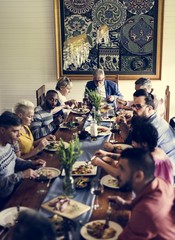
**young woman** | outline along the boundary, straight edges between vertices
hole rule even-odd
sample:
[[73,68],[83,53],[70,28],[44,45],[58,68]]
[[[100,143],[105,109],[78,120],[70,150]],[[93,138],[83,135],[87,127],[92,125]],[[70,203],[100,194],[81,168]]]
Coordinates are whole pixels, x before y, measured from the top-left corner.
[[36,155],[41,151],[49,144],[48,140],[55,140],[55,136],[51,135],[48,135],[47,138],[43,138],[36,141],[34,141],[34,139],[29,127],[33,119],[34,113],[34,104],[31,102],[27,100],[22,100],[22,101],[16,104],[15,109],[14,109],[16,114],[20,117],[22,121],[22,125],[18,142],[20,151],[20,154],[17,155],[20,156],[24,159],[27,159],[32,157]]

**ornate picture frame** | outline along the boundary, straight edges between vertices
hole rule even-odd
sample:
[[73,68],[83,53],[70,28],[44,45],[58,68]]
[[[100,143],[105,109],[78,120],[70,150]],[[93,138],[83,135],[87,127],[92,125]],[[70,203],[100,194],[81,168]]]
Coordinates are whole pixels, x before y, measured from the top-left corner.
[[[153,80],[161,80],[162,45],[163,25],[164,0],[150,0],[148,1],[128,0],[62,0],[54,0],[55,25],[56,55],[57,78],[67,75],[73,80],[86,80],[92,78],[92,73],[95,68],[103,68],[109,80],[115,79],[117,74],[120,80],[134,80],[140,77],[147,77]],[[76,43],[88,42],[89,48],[88,59],[82,60],[80,51],[78,62],[79,66],[75,62],[75,57],[78,53],[72,52],[73,57],[70,61],[70,54],[66,60],[66,55],[70,50],[70,45],[67,44],[67,39]],[[104,26],[108,28],[109,40],[107,44],[103,38],[101,42],[97,42],[98,29]]]

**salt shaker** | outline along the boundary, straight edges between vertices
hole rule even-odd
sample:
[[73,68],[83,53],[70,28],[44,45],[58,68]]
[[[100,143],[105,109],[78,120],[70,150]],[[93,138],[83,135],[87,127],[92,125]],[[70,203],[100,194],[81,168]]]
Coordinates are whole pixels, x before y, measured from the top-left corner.
[[91,140],[93,140],[93,141],[97,140],[98,131],[97,128],[97,122],[94,118],[91,122],[90,128]]

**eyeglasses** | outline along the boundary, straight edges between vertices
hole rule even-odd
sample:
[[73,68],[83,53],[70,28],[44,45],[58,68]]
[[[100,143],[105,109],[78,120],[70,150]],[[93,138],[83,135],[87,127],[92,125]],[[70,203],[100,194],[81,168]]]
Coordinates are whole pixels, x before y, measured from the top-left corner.
[[99,80],[95,79],[93,80],[97,83],[102,83],[104,80],[105,79]]
[[132,108],[136,108],[134,109],[139,110],[144,107],[147,107],[147,105],[136,104],[132,104],[131,107]]

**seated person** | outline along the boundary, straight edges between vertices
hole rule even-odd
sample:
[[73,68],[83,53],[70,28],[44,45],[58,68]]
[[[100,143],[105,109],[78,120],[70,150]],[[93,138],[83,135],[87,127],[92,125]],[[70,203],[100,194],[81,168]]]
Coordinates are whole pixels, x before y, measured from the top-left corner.
[[[157,130],[151,123],[147,122],[146,122],[141,118],[137,118],[132,125],[132,146],[135,148],[141,148],[150,152],[155,162],[155,177],[159,177],[172,184],[173,184],[173,168],[171,162],[169,158],[161,148],[157,147],[158,138],[158,134]],[[109,152],[102,150],[97,151],[95,154],[98,158],[96,158],[91,162],[95,165],[100,166],[113,176],[117,178],[117,173],[116,169],[114,169],[117,165],[116,161],[114,160],[119,156],[113,152],[116,144],[112,145],[109,144],[105,146],[111,147],[112,148],[107,148],[112,152]],[[103,157],[107,156],[111,158],[107,163],[103,160],[108,159]],[[110,166],[106,166],[108,162],[110,164]],[[99,158],[100,156],[101,158],[100,160]]]
[[62,120],[62,117],[56,117],[54,120],[53,117],[52,110],[55,108],[58,102],[58,95],[56,91],[54,90],[51,90],[47,91],[45,99],[44,104],[36,107],[34,112],[34,116],[33,120],[31,124],[31,131],[35,140],[42,138],[54,133],[57,129],[59,125]]
[[56,232],[54,227],[50,221],[48,219],[37,212],[31,209],[32,210],[21,211],[17,219],[17,223],[15,225],[13,229],[12,236],[11,240],[56,240]]
[[19,135],[18,142],[20,151],[20,155],[19,153],[18,156],[22,156],[23,159],[27,159],[32,157],[36,155],[41,151],[49,144],[48,140],[55,140],[55,136],[53,135],[49,135],[44,138],[34,141],[33,136],[29,128],[33,119],[34,115],[34,104],[31,102],[27,100],[22,100],[22,101],[16,104],[14,110],[20,119],[21,117],[22,124],[20,132],[20,137]]
[[123,98],[123,96],[120,92],[116,83],[112,81],[108,80],[105,80],[105,75],[104,70],[100,69],[96,69],[93,74],[93,79],[92,81],[88,81],[86,85],[85,92],[84,96],[85,95],[87,94],[86,92],[86,88],[90,89],[88,90],[96,91],[99,93],[104,100],[110,103],[115,102],[113,101],[117,99],[115,98]]
[[[149,93],[153,95],[154,101],[155,109],[158,115],[162,117],[164,117],[165,111],[164,101],[163,98],[159,98],[154,91],[153,87],[152,89],[152,84],[150,79],[146,78],[140,78],[135,81],[135,90],[143,89]],[[118,108],[131,108],[131,106],[133,103],[133,101],[127,101],[123,99],[119,99],[118,97],[117,101],[118,105],[117,103]]]
[[155,162],[150,154],[146,151],[142,149],[138,148],[128,148],[122,152],[119,160],[118,167],[118,182],[120,189],[126,189],[134,192],[137,196],[131,201],[125,200],[119,196],[109,196],[108,199],[115,205],[115,204],[122,209],[127,209],[131,210],[131,217],[128,223],[121,234],[119,235],[118,240],[143,240],[162,239],[173,240],[175,235],[175,202],[174,187],[162,179],[154,177],[155,169]]
[[26,161],[17,157],[13,150],[12,146],[18,139],[20,135],[21,123],[21,119],[14,113],[12,113],[7,111],[1,114],[0,117],[0,202],[12,193],[15,187],[22,179],[26,179],[35,178],[37,177],[37,173],[32,169],[34,169],[38,166],[42,167],[43,166],[45,165],[45,161],[41,159],[36,160],[32,162],[33,161]]

